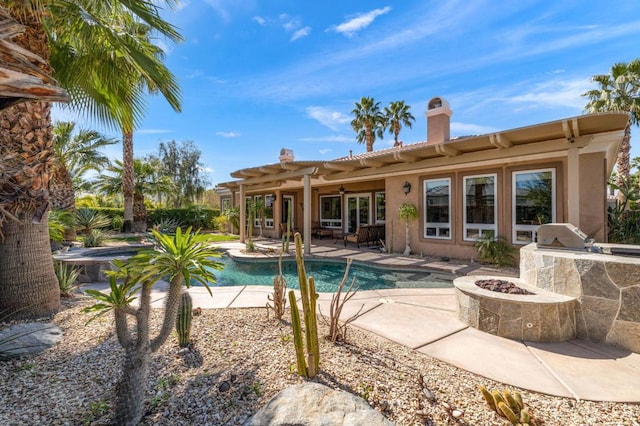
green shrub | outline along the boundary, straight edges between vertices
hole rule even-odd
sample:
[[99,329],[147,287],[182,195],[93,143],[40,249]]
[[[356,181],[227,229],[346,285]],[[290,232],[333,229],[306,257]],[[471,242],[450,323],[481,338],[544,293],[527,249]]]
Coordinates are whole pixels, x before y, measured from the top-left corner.
[[76,211],[75,226],[76,230],[80,233],[88,235],[92,230],[96,230],[110,226],[111,220],[105,214],[98,212],[93,209],[81,208]]
[[481,261],[495,264],[501,267],[506,266],[514,266],[517,249],[508,243],[505,238],[501,237],[495,239],[491,236],[486,236],[477,240],[474,246],[477,250]]
[[116,215],[111,217],[111,228],[117,232],[121,232],[124,225],[124,218],[125,217]]
[[90,248],[91,247],[98,247],[102,246],[108,237],[108,235],[103,231],[99,229],[92,229],[88,234],[84,236],[84,247]]
[[166,220],[173,219],[182,226],[186,227],[190,226],[195,229],[210,229],[214,226],[215,220],[220,214],[219,209],[209,209],[198,206],[192,206],[188,208],[172,209],[161,208],[151,209],[148,212],[148,223],[160,223],[161,220]]
[[79,269],[69,264],[68,264],[59,261],[54,263],[54,268],[57,279],[59,284],[60,292],[62,297],[69,297],[72,295],[70,293],[72,289],[76,287],[76,282],[80,273]]

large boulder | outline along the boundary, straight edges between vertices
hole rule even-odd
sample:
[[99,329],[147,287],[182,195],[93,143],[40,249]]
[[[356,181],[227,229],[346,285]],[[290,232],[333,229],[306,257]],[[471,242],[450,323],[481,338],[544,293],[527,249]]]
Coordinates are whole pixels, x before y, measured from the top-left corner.
[[6,329],[0,331],[0,356],[9,357],[18,357],[31,354],[36,354],[45,350],[53,346],[62,339],[63,333],[59,327],[50,323],[21,323],[10,326]]
[[332,389],[324,385],[312,382],[291,386],[283,390],[276,395],[263,407],[244,423],[245,426],[284,425],[318,426],[323,425],[345,425],[392,426],[393,424],[380,413],[373,409],[364,399],[344,391]]

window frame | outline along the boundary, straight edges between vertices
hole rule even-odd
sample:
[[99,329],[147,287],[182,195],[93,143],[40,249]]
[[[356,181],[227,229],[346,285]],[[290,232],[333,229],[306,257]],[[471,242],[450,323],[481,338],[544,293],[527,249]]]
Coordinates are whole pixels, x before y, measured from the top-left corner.
[[[319,195],[319,223],[322,228],[335,229],[342,229],[343,217],[343,197],[340,195],[335,195],[330,194],[326,195]],[[323,198],[333,198],[338,199],[339,204],[338,209],[339,218],[323,218]]]
[[[374,219],[376,224],[384,224],[386,221],[386,195],[385,191],[376,191],[374,194],[374,203],[375,215]],[[382,196],[382,204],[378,204],[379,196]],[[379,219],[380,209],[383,213],[382,215],[383,219]]]
[[[551,168],[530,169],[513,171],[511,175],[512,177],[511,193],[512,201],[512,243],[515,245],[525,245],[537,241],[537,230],[540,225],[533,225],[517,224],[516,216],[517,208],[516,202],[517,200],[517,192],[516,187],[517,181],[516,176],[519,174],[538,173],[551,172],[551,219],[549,223],[553,223],[556,221],[557,209],[556,196],[557,192],[556,188],[557,184],[556,177],[556,168],[550,167]],[[518,231],[531,232],[531,240],[527,241],[521,241],[517,238],[518,234]]]
[[[427,239],[452,240],[452,233],[452,179],[448,177],[425,179],[423,182],[423,199],[424,203],[423,220],[423,237]],[[437,182],[439,181],[446,181],[448,189],[447,193],[448,201],[448,222],[427,222],[428,212],[428,204],[429,198],[427,194],[427,189],[429,182]],[[435,228],[436,235],[427,235],[427,230],[430,228]],[[448,235],[441,235],[440,231],[448,228]]]
[[[498,192],[498,177],[497,173],[486,173],[484,174],[471,175],[463,176],[462,180],[463,196],[463,240],[474,242],[484,237],[488,232],[492,232],[494,240],[498,238],[498,205],[499,201]],[[467,218],[467,180],[478,178],[488,178],[493,177],[493,224],[482,224],[468,223]],[[468,229],[478,229],[478,238],[468,237]]]
[[[271,229],[274,228],[274,222],[275,224],[274,215],[275,211],[274,208],[276,201],[276,196],[273,194],[265,194],[264,198],[265,212],[264,226]],[[270,203],[267,201],[270,200]]]

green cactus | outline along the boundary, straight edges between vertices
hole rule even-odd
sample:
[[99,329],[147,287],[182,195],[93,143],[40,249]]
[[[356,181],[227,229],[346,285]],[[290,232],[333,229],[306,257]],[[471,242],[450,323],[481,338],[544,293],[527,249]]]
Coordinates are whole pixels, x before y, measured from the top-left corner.
[[520,392],[516,391],[511,392],[511,391],[505,389],[501,394],[498,390],[488,391],[483,385],[479,389],[483,397],[491,409],[501,416],[506,418],[514,425],[533,425],[532,421],[527,409],[524,406]]
[[181,294],[181,300],[176,322],[176,326],[180,347],[187,347],[190,342],[190,336],[192,315],[193,309],[191,295],[186,291]]
[[[296,345],[296,355],[299,373],[309,378],[313,378],[317,374],[319,366],[319,345],[317,325],[316,302],[318,296],[315,290],[315,285],[313,277],[307,277],[303,257],[302,242],[300,234],[296,233],[294,237],[296,250],[296,258],[301,299],[305,329],[306,355],[306,363],[304,357],[304,350],[301,358],[298,345]],[[296,327],[301,334],[300,325],[300,317],[296,303],[294,293],[290,290],[289,297],[291,307],[292,323],[294,334],[294,344],[296,339]],[[302,342],[300,342],[300,349],[302,349]]]
[[295,294],[293,290],[289,290],[289,298],[291,309],[292,324],[297,365],[298,369],[298,374],[304,377],[307,377],[307,370],[304,352],[302,333],[299,310],[296,303]]
[[498,403],[498,408],[504,415],[512,424],[513,425],[517,425],[519,422],[519,418],[511,409],[506,403],[502,402]]

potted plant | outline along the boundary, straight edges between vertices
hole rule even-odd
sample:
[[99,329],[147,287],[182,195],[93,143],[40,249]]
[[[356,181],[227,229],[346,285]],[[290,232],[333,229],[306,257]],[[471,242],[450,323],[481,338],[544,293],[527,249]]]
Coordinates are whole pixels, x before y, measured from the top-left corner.
[[400,218],[405,224],[406,246],[403,254],[407,257],[411,252],[409,230],[409,223],[417,219],[418,217],[418,211],[415,205],[410,203],[403,203],[398,210],[398,214]]

